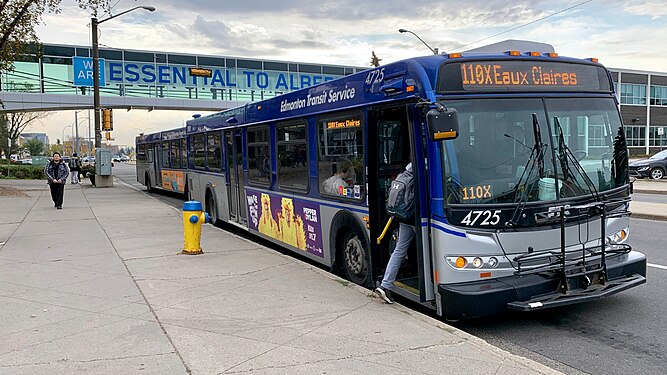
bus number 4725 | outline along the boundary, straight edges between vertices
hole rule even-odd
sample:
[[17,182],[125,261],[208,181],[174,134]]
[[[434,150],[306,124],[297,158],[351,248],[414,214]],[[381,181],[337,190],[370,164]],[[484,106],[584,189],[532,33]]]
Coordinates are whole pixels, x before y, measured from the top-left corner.
[[470,226],[474,226],[481,218],[480,226],[497,225],[500,221],[500,214],[501,210],[493,210],[495,211],[487,210],[475,210],[469,212],[460,223]]

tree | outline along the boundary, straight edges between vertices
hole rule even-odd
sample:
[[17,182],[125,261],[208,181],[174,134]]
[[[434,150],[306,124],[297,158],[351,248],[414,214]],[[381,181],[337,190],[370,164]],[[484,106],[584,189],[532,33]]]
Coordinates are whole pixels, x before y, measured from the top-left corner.
[[37,121],[48,117],[51,113],[43,112],[18,112],[16,113],[8,113],[3,115],[6,120],[6,127],[7,135],[5,139],[8,138],[12,140],[12,148],[17,148],[17,141],[20,134],[31,126]]
[[379,59],[376,55],[374,51],[372,51],[372,56],[371,60],[370,65],[374,67],[379,67],[380,65],[380,61],[382,61],[382,59]]
[[7,123],[7,118],[5,114],[0,114],[0,154],[5,156],[9,159],[8,152],[8,141],[9,137]]
[[[26,53],[28,45],[34,44],[39,44],[34,27],[42,22],[42,17],[44,13],[59,13],[61,0],[0,0],[0,71],[13,71],[13,61],[20,55]],[[90,9],[93,15],[97,15],[99,10],[103,10],[110,11],[110,0],[76,0],[80,8],[85,9]]]
[[49,150],[48,152],[49,156],[56,152],[60,153],[62,156],[63,150],[63,145],[59,143],[61,142],[58,140],[57,144],[52,144],[49,146]]
[[45,145],[39,140],[34,138],[28,140],[25,144],[25,149],[29,152],[31,156],[35,156],[42,155],[44,152]]

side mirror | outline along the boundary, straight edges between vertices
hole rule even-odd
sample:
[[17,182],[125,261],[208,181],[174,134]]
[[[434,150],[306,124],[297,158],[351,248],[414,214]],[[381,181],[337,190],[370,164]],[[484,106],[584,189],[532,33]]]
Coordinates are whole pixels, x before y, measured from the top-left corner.
[[432,109],[426,114],[427,125],[430,139],[438,141],[443,140],[455,139],[458,137],[459,127],[458,116],[456,110],[452,108],[448,108],[443,112],[437,109]]

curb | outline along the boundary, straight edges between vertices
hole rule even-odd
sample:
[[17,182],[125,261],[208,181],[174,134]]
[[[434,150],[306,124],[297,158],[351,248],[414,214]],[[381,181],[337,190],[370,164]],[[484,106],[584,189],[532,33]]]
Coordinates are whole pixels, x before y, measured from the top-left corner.
[[659,221],[667,221],[667,216],[661,215],[650,214],[642,213],[631,212],[631,218],[640,219],[652,220]]
[[633,194],[635,193],[650,194],[667,195],[667,191],[663,190],[658,190],[640,189],[633,189]]

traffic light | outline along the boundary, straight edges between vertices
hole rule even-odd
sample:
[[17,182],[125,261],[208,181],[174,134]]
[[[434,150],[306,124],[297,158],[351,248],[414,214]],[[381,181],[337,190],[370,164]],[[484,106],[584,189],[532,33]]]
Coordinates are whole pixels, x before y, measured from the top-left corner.
[[105,135],[105,139],[108,141],[112,140],[111,139],[111,134],[110,132],[106,132]]
[[112,131],[113,129],[113,118],[112,109],[103,109],[103,115],[102,130],[107,131]]

